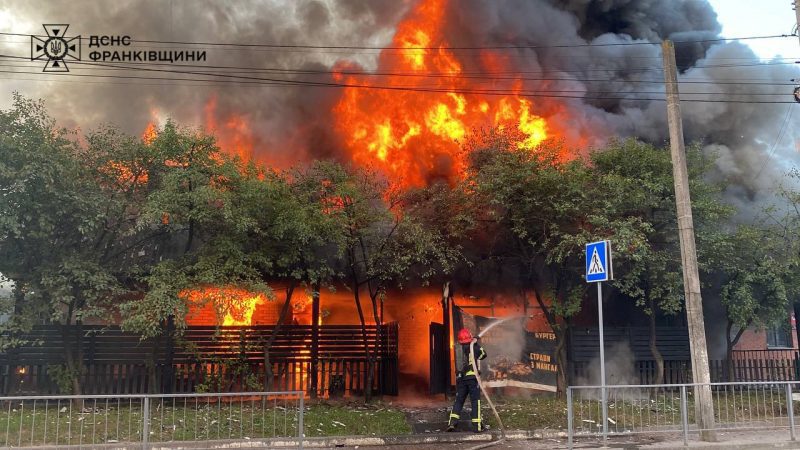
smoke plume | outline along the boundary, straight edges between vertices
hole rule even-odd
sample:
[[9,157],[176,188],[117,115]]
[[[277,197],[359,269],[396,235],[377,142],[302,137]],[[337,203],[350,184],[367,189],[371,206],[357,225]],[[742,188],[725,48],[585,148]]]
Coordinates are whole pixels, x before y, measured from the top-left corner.
[[[545,118],[550,134],[574,148],[598,147],[611,136],[634,136],[662,145],[668,138],[664,101],[644,99],[664,98],[659,45],[625,45],[641,42],[712,40],[722,31],[712,7],[704,0],[511,0],[502,2],[425,0],[416,1],[253,1],[230,3],[185,0],[97,2],[76,0],[68,3],[22,0],[5,3],[0,12],[15,18],[2,31],[41,34],[41,23],[69,23],[71,35],[130,35],[134,40],[379,47],[393,45],[404,24],[430,22],[433,31],[424,47],[471,48],[452,52],[464,74],[509,73],[511,81],[492,76],[458,82],[458,87],[517,89],[529,91],[563,91],[576,98],[531,97],[530,116]],[[14,80],[7,83],[9,90],[45,99],[53,115],[64,125],[92,129],[103,123],[114,123],[137,135],[151,122],[171,117],[182,124],[203,126],[217,133],[223,146],[244,148],[240,153],[280,167],[315,158],[357,159],[351,136],[342,130],[339,111],[347,91],[339,88],[300,86],[268,86],[252,83],[149,81],[113,78],[64,78],[55,82]],[[706,152],[718,155],[714,176],[729,183],[728,195],[745,209],[762,202],[775,179],[798,159],[793,145],[797,137],[786,104],[759,104],[748,101],[790,99],[790,86],[729,84],[730,80],[786,83],[798,73],[790,64],[763,64],[745,44],[719,41],[676,45],[683,99],[737,100],[743,103],[684,102],[683,107],[686,142],[699,142]],[[283,48],[198,46],[207,51],[207,65],[237,67],[240,75],[329,83],[338,81],[331,69],[368,73],[397,71],[399,54],[396,50]],[[408,144],[387,146],[386,151],[409,154],[419,181],[451,176],[459,171],[451,150],[428,139],[414,138],[413,127],[400,132]],[[4,54],[26,54],[26,44],[21,38],[0,43]],[[128,71],[92,69],[73,64],[73,74],[128,75]],[[198,47],[139,42],[131,50],[165,47],[180,49]],[[355,81],[377,84],[391,80],[385,77],[353,75]],[[285,69],[319,71],[324,73],[280,73]],[[515,46],[514,50],[481,50],[476,48]],[[473,122],[462,124],[471,129],[493,125]],[[441,80],[409,82],[441,86]],[[420,93],[447,101],[446,94]],[[573,47],[587,44],[615,44],[595,47]],[[352,105],[371,105],[363,98]]]

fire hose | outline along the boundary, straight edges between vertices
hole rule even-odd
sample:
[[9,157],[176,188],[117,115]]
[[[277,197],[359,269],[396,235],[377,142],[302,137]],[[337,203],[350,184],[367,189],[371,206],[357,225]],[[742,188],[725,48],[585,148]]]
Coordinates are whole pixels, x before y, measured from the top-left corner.
[[[472,447],[466,450],[476,450],[485,448],[496,445],[506,440],[506,436],[503,424],[494,404],[483,385],[474,352],[474,344],[478,341],[474,338],[470,344],[470,362],[475,370],[474,370],[477,382],[481,391],[486,398],[489,405],[498,423],[501,436],[500,439]],[[479,338],[495,326],[503,322],[525,316],[514,316],[495,321],[491,324],[476,336]]]
[[[503,424],[499,415],[490,397],[484,387],[481,380],[480,373],[477,366],[474,351],[474,344],[478,341],[475,338],[470,344],[470,361],[474,370],[477,382],[481,391],[486,398],[489,405],[498,423],[501,436],[499,440],[488,442],[490,443],[481,444],[470,448],[467,450],[476,450],[485,448],[496,445],[506,440],[506,437]],[[477,337],[480,337],[482,333]]]

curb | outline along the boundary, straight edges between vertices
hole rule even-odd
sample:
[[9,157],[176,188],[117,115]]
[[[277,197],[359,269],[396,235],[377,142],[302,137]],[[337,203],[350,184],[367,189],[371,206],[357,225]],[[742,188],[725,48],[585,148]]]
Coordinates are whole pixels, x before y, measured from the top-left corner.
[[[724,442],[710,443],[690,442],[688,447],[693,448],[721,449],[721,448],[733,450],[749,450],[772,449],[800,449],[800,442],[794,441],[760,442],[762,443],[746,443]],[[641,449],[676,450],[684,450],[688,448],[681,445],[661,445],[657,444],[645,445],[637,447]]]
[[[500,439],[501,435],[496,431],[478,434],[462,432],[450,433],[432,433],[386,436],[372,436],[305,437],[303,441],[303,448],[318,448],[344,446],[346,447],[361,446],[408,445],[467,442],[486,443]],[[506,431],[506,440],[519,440],[557,438],[566,438],[566,432],[551,430],[528,431],[523,430]],[[269,440],[269,444],[274,446],[291,448],[298,447],[298,441],[286,439],[277,440]],[[251,445],[242,445],[243,448]]]
[[[500,432],[495,432],[477,434],[461,432],[451,433],[432,433],[386,436],[346,436],[324,437],[305,437],[302,441],[302,448],[354,447],[360,446],[417,445],[425,444],[471,442],[478,443],[487,443],[500,439]],[[194,450],[225,449],[270,448],[300,448],[300,441],[295,438],[269,438],[263,439],[156,442],[148,444],[148,450]],[[45,448],[56,448],[60,450],[141,450],[142,443],[102,443],[104,444],[70,445],[54,447],[20,447],[16,450],[41,450]],[[552,430],[529,431],[515,430],[506,433],[506,440],[518,440],[556,438],[566,438],[566,433]]]

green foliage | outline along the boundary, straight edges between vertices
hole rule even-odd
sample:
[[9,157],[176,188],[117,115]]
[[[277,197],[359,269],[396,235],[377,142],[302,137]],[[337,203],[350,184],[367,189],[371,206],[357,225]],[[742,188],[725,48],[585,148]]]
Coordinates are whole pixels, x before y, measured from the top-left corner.
[[73,141],[67,131],[56,127],[41,103],[15,96],[12,109],[0,112],[0,200],[0,271],[15,283],[14,308],[15,314],[5,327],[11,331],[25,329],[40,320],[68,323],[90,317],[106,317],[113,312],[108,300],[126,290],[122,283],[126,270],[112,257],[114,249],[121,246],[126,224],[122,213],[129,204],[118,188],[111,186],[92,144],[97,141],[90,136],[88,149],[83,149]]
[[71,370],[65,365],[47,365],[47,375],[58,387],[60,395],[68,395],[73,394],[73,387],[72,380],[79,375]]
[[[590,156],[593,171],[600,182],[599,195],[604,193],[602,213],[611,220],[627,222],[628,226],[617,230],[614,245],[615,253],[624,250],[626,257],[615,259],[617,277],[613,283],[621,292],[632,299],[649,314],[656,314],[656,309],[666,314],[675,314],[683,309],[683,288],[680,249],[678,234],[672,165],[669,150],[630,139],[623,141],[613,141],[602,151],[595,152]],[[724,230],[718,224],[727,222],[733,210],[721,200],[720,187],[704,180],[709,167],[703,160],[698,147],[690,147],[687,152],[695,231],[701,269],[707,272],[715,267],[712,257],[717,253],[708,250]],[[635,232],[619,239],[621,233],[630,233]]]
[[[270,281],[308,289],[329,287],[343,281],[356,296],[365,289],[371,301],[373,320],[379,320],[377,306],[390,288],[418,284],[460,271],[492,274],[498,286],[510,278],[524,295],[532,290],[552,327],[562,332],[580,310],[586,296],[583,268],[585,243],[600,239],[612,239],[616,277],[612,286],[650,314],[676,314],[683,308],[683,291],[671,159],[667,150],[634,140],[615,141],[583,158],[565,160],[562,146],[551,141],[533,150],[519,150],[515,135],[495,131],[474,136],[465,144],[469,162],[461,182],[400,191],[375,172],[324,161],[277,172],[224,155],[210,135],[167,122],[150,141],[126,135],[112,127],[102,127],[79,141],[72,132],[57,127],[41,103],[15,96],[13,106],[0,115],[0,273],[15,283],[12,297],[3,301],[3,310],[13,314],[3,331],[19,331],[41,322],[71,324],[91,318],[116,321],[146,338],[164,333],[166,321],[173,320],[178,332],[185,326],[188,290],[208,286],[236,286],[274,298]],[[721,186],[706,181],[711,159],[692,146],[687,153],[699,264],[705,277],[704,294],[719,296],[734,327],[766,327],[779,322],[800,288],[800,194],[791,186],[777,192],[787,208],[766,211],[766,219],[748,226],[731,225],[732,208],[721,200]],[[226,305],[210,294],[199,300],[212,303],[221,315]],[[2,349],[19,343],[13,334],[3,333]],[[788,180],[800,180],[800,171],[794,170]]]
[[[594,240],[608,238],[614,241],[615,263],[630,263],[642,260],[650,225],[640,217],[627,213],[616,197],[623,194],[625,187],[618,184],[623,175],[612,171],[605,172],[607,159],[603,159],[604,152],[599,152],[593,167],[580,159],[563,162],[559,156],[563,150],[554,142],[532,151],[518,151],[511,141],[490,136],[472,150],[468,185],[473,188],[478,202],[492,207],[485,213],[497,231],[508,240],[505,245],[496,247],[503,252],[495,255],[505,265],[512,264],[518,269],[523,288],[532,288],[552,326],[560,328],[562,319],[571,317],[579,312],[585,295],[583,256],[585,244]],[[543,305],[542,296],[550,303]]]

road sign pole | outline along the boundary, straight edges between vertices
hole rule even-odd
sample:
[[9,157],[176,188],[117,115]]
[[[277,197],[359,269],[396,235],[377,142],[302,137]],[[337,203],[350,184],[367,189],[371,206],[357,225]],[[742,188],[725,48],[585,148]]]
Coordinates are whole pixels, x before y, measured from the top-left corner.
[[598,319],[600,366],[600,377],[602,420],[603,448],[607,448],[608,426],[608,406],[605,365],[604,326],[602,296],[602,281],[613,280],[613,275],[612,254],[609,240],[605,240],[586,244],[586,252],[585,256],[586,266],[586,282],[597,282],[597,297]]
[[607,443],[608,427],[608,420],[607,395],[605,371],[604,333],[603,307],[602,302],[602,282],[597,282],[597,299],[598,313],[599,335],[600,363],[601,395],[602,413],[603,447],[605,447]]

